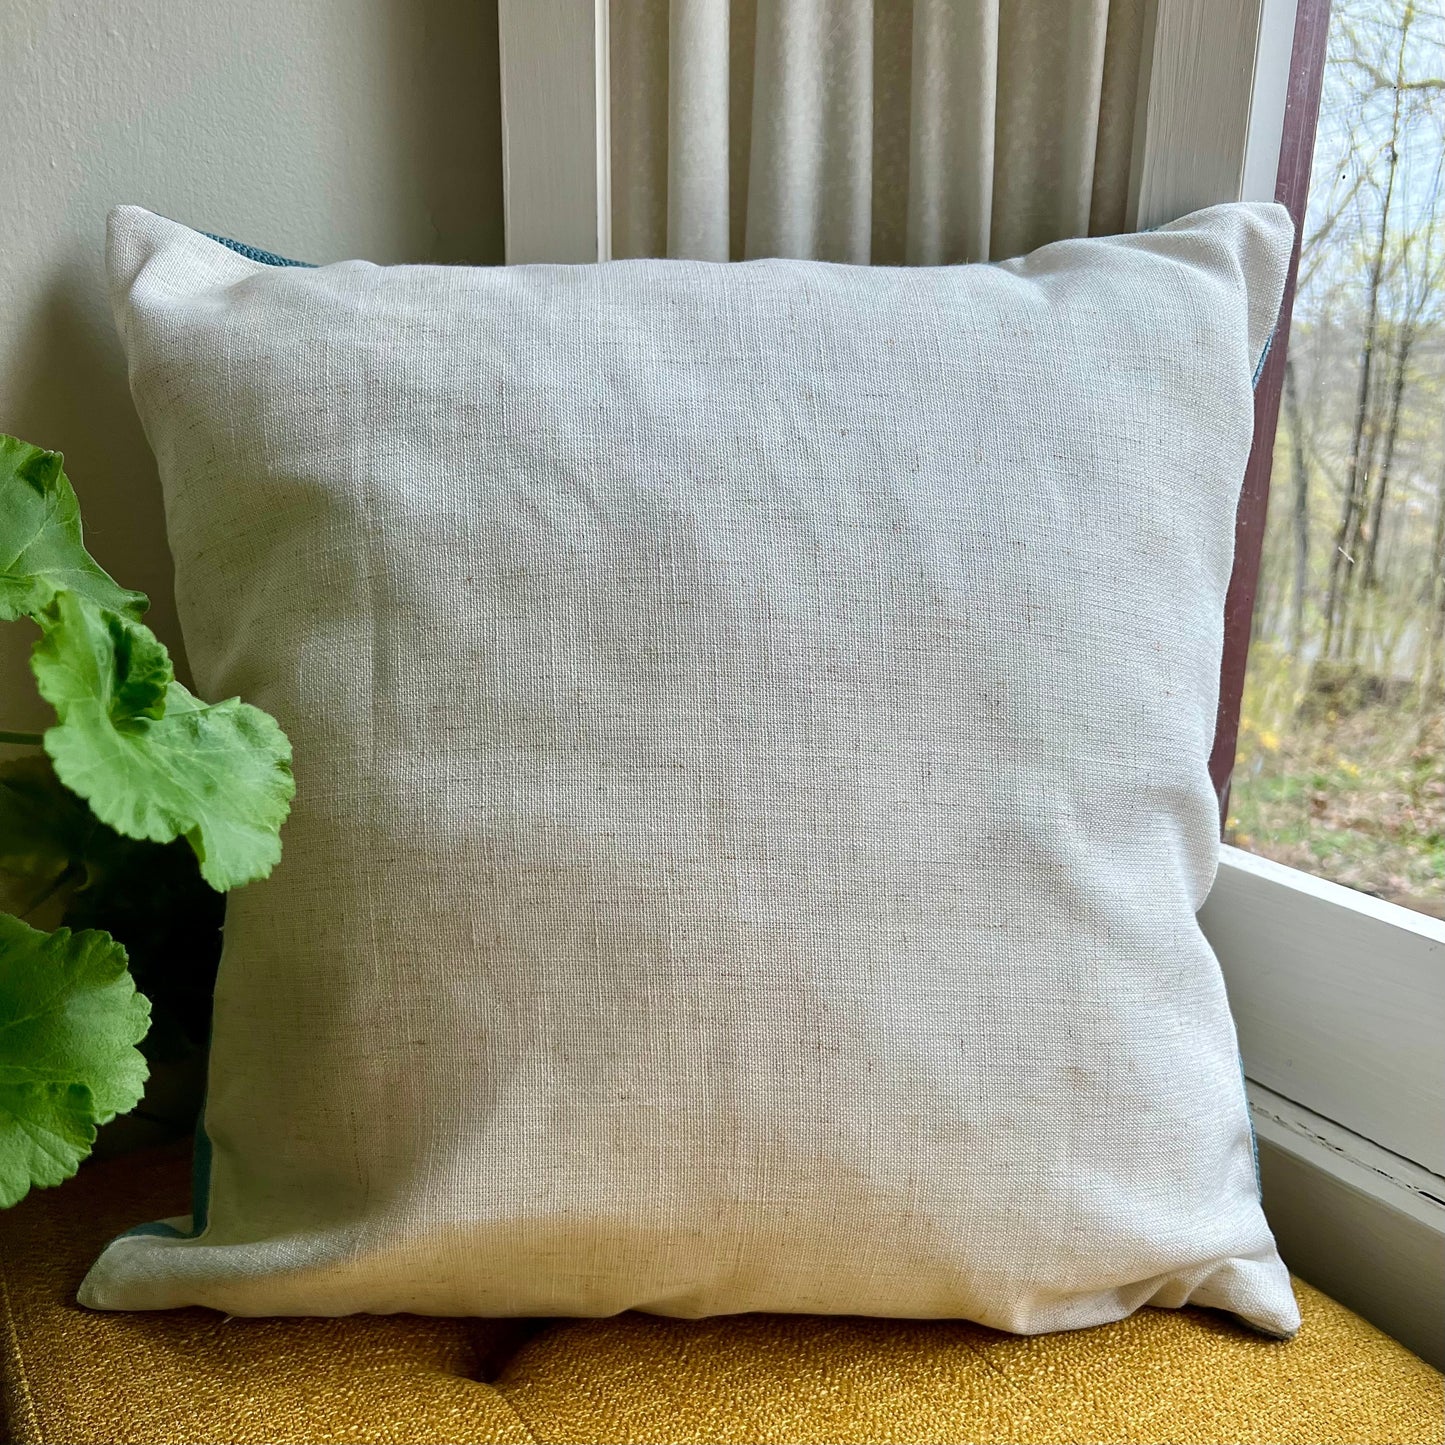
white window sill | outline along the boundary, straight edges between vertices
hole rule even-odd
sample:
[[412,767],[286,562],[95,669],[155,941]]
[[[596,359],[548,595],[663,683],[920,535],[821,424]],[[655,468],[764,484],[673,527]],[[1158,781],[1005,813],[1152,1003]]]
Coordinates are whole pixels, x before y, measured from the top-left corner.
[[1226,846],[1216,884],[1199,918],[1220,959],[1236,1020],[1260,1153],[1265,1206],[1285,1259],[1299,1273],[1439,1367],[1445,1364],[1445,923]]

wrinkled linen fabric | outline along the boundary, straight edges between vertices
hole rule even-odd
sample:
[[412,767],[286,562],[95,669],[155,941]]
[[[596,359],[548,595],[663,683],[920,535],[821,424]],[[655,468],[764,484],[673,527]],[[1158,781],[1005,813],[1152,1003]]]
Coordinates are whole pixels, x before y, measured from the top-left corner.
[[203,695],[241,694],[276,714],[294,742],[298,794],[276,874],[229,899],[195,1214],[119,1238],[89,1272],[81,1300],[111,1310],[204,1304],[239,1315],[407,1311],[480,1316],[794,1312],[963,1318],[1019,1333],[1096,1325],[1144,1306],[1212,1305],[1285,1336],[1299,1316],[1259,1204],[1236,1041],[1217,963],[1194,920],[1217,866],[1218,816],[1208,773],[1235,505],[1252,433],[1251,380],[1278,310],[1292,232],[1281,207],[1231,204],[1137,237],[1064,241],[1004,265],[886,270],[786,261],[738,265],[653,261],[586,267],[269,267],[135,207],[112,216],[109,269],[134,392],[163,477],[187,649]]

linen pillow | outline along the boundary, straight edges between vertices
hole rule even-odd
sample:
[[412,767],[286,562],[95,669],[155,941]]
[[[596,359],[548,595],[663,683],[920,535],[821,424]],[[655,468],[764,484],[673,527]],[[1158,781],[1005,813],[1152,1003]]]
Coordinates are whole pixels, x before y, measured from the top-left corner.
[[109,268],[134,394],[161,468],[188,652],[205,695],[242,694],[276,714],[293,738],[298,792],[279,871],[230,900],[194,1216],[123,1235],[92,1268],[80,1298],[103,1309],[208,1305],[237,1315],[405,1311],[496,1316],[795,1311],[970,1319],[1021,1333],[1091,1325],[1148,1305],[1214,1305],[1281,1336],[1298,1326],[1290,1286],[1258,1203],[1243,1082],[1219,970],[1194,920],[1217,867],[1217,809],[1207,774],[1235,504],[1251,436],[1251,382],[1279,305],[1292,231],[1278,206],[1214,207],[1148,235],[1062,242],[1005,265],[890,270],[780,261],[732,265],[661,261],[490,269],[267,266],[135,207],[113,214]]

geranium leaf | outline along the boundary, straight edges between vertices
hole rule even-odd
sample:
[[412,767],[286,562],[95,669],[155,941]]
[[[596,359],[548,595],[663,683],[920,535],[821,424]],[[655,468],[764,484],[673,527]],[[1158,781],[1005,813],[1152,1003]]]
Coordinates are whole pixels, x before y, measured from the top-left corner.
[[139,619],[148,604],[145,595],[119,587],[84,548],[78,501],[63,468],[62,455],[0,433],[0,621],[37,616],[60,588],[86,596],[101,606]]
[[75,1175],[79,1163],[91,1152],[97,1133],[97,1122],[91,1090],[81,1084],[0,1085],[0,1210],[17,1203],[33,1187],[52,1187]]
[[280,857],[279,831],[294,792],[289,741],[271,716],[235,699],[206,705],[171,679],[163,648],[144,625],[62,590],[38,618],[43,634],[32,652],[32,667],[42,696],[56,709],[58,724],[47,731],[43,742],[62,783],[87,801],[98,818],[124,835],[161,842],[184,836],[200,860],[202,877],[220,892],[266,876]]
[[147,1075],[146,1062],[135,1045],[145,1036],[150,1014],[148,1001],[134,989],[124,949],[103,932],[60,929],[48,935],[8,915],[0,914],[0,1209],[13,1204],[33,1186],[55,1185],[72,1175],[93,1144],[96,1128],[139,1102]]

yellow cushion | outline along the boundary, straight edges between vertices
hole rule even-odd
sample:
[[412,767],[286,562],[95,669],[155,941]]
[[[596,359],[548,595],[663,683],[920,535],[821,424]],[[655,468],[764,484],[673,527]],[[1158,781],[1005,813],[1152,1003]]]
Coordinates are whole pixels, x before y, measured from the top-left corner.
[[0,1326],[4,1410],[17,1445],[146,1442],[697,1442],[1173,1442],[1324,1445],[1442,1440],[1441,1376],[1410,1353],[1307,1285],[1296,1284],[1305,1326],[1293,1343],[1269,1342],[1205,1311],[1144,1311],[1129,1321],[1080,1332],[1022,1339],[966,1324],[755,1316],[689,1322],[638,1316],[550,1324],[364,1316],[335,1320],[229,1320],[203,1309],[146,1315],[96,1315],[74,1305],[74,1288],[100,1243],[129,1222],[184,1210],[184,1159],[174,1153],[97,1165],[58,1191],[40,1192],[0,1218]]

